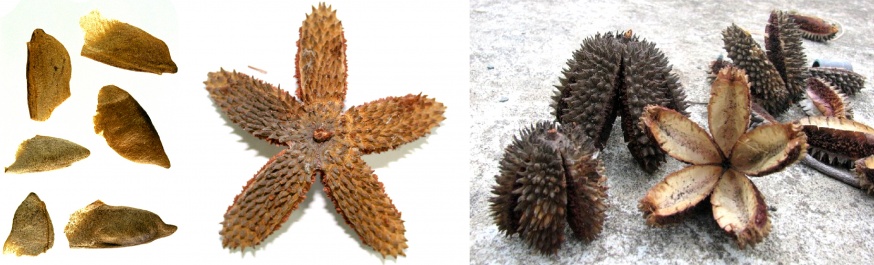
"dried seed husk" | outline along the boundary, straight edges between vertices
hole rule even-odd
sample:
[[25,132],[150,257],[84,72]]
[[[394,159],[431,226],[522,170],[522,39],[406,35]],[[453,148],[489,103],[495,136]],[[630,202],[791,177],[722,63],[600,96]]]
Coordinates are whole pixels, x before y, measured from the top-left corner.
[[16,154],[16,159],[11,166],[5,168],[5,173],[21,173],[45,171],[57,169],[69,166],[73,163],[88,157],[91,154],[89,150],[73,142],[64,139],[46,136],[37,135],[25,141],[20,145]]
[[708,127],[714,140],[718,145],[723,154],[731,154],[735,143],[746,131],[750,123],[751,111],[750,105],[751,99],[748,81],[745,72],[741,69],[730,66],[720,70],[715,80],[711,86],[711,94],[708,106]]
[[65,227],[64,231],[71,247],[92,248],[107,248],[131,246],[148,243],[156,239],[172,235],[176,230],[177,226],[165,224],[158,215],[146,210],[123,206],[109,206],[98,200],[72,214],[68,223]]
[[640,202],[639,209],[644,213],[644,217],[649,225],[654,226],[659,226],[678,221],[676,217],[692,209],[710,195],[724,169],[719,165],[691,165],[667,176],[660,182],[651,188]]
[[46,121],[50,116],[54,109],[70,97],[71,64],[69,55],[66,49],[57,39],[40,29],[35,29],[32,34],[31,39],[27,44],[28,52],[27,68],[26,69],[28,104],[31,119],[38,121]]
[[802,44],[802,38],[797,24],[784,12],[775,10],[771,12],[766,30],[765,44],[769,61],[774,65],[786,85],[786,89],[789,94],[789,99],[791,103],[798,102],[802,98],[805,85],[805,81],[809,76],[806,65],[807,61]]
[[830,67],[811,67],[807,69],[812,77],[822,78],[837,88],[843,93],[849,96],[854,96],[864,88],[865,77],[852,71],[840,68]]
[[708,83],[712,83],[716,78],[718,74],[723,68],[730,67],[734,66],[729,58],[729,60],[725,59],[721,53],[717,58],[717,59],[711,62],[707,71],[707,79]]
[[22,202],[16,210],[13,218],[12,229],[3,247],[3,253],[8,254],[36,256],[45,252],[53,246],[54,236],[53,226],[44,202],[43,203],[35,193],[31,192]]
[[98,97],[97,113],[94,117],[95,133],[102,133],[108,145],[120,155],[134,162],[153,164],[168,168],[170,167],[170,162],[163,148],[160,138],[147,113],[129,93],[124,90],[113,85],[108,85],[101,88]]
[[858,179],[859,184],[862,190],[869,194],[874,194],[874,156],[868,156],[868,157],[861,159],[855,161],[854,170]]
[[297,42],[298,49],[295,58],[295,76],[298,85],[295,93],[298,98],[306,104],[318,101],[333,101],[343,103],[347,89],[347,78],[346,43],[342,23],[336,16],[336,11],[322,4],[317,8],[312,6],[312,11],[303,22],[299,31],[301,36]]
[[124,69],[158,74],[167,73],[177,73],[177,65],[172,61],[168,47],[164,42],[139,28],[116,20],[103,18],[97,10],[93,10],[87,15],[82,17],[79,22],[81,27],[85,32],[85,42],[81,51],[82,56],[113,66]]
[[831,116],[852,119],[852,113],[849,102],[844,94],[835,89],[829,82],[819,78],[812,77],[807,80],[806,94],[808,98],[802,102],[802,106],[805,112],[810,116]]
[[748,32],[733,24],[722,32],[724,44],[724,48],[735,65],[744,70],[748,77],[753,100],[759,104],[772,114],[777,115],[782,113],[791,106],[790,95],[780,74]]
[[647,128],[647,132],[660,146],[666,153],[676,159],[684,162],[698,165],[713,164],[720,164],[724,160],[724,156],[719,149],[716,144],[703,128],[678,112],[664,107],[651,105],[646,107],[645,112],[640,118],[643,127]]
[[849,168],[853,161],[869,156],[874,155],[874,129],[864,124],[845,118],[821,116],[808,117],[797,120],[803,127],[803,131],[807,136],[810,147],[809,150],[812,155],[819,160],[830,164]]
[[729,158],[732,168],[749,176],[764,176],[781,170],[796,162],[807,153],[807,137],[802,131],[802,126],[797,123],[770,123],[758,127],[741,136],[737,141]]
[[801,33],[801,36],[807,39],[820,42],[826,42],[833,39],[841,29],[838,24],[829,22],[821,18],[810,15],[801,14],[791,10],[788,15],[799,25],[799,29]]
[[567,220],[575,238],[592,241],[601,232],[606,210],[606,179],[603,175],[603,166],[596,156],[596,150],[591,142],[578,127],[572,125],[558,126],[550,122],[540,122],[535,125],[522,131],[506,149],[500,165],[501,174],[496,177],[497,184],[491,192],[496,196],[489,199],[491,204],[490,208],[500,231],[504,232],[507,236],[518,233],[529,245],[544,254],[556,253],[564,239],[564,224]]
[[740,172],[729,169],[720,178],[711,196],[711,201],[714,218],[723,230],[736,237],[739,248],[744,248],[748,245],[753,246],[763,240],[770,233],[771,225],[763,196],[751,181]]

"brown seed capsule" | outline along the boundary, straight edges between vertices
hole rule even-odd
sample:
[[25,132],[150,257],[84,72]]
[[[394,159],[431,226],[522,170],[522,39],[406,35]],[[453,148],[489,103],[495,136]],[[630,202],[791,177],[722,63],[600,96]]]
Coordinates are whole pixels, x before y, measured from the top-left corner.
[[145,210],[123,206],[109,206],[98,200],[93,203],[73,213],[64,231],[71,247],[94,248],[108,248],[130,246],[148,243],[156,239],[172,235],[176,230],[177,226],[165,224],[157,214]]
[[85,43],[82,48],[81,55],[112,66],[135,71],[149,72],[157,74],[177,72],[177,66],[172,60],[167,46],[163,41],[132,25],[114,20],[104,19],[96,9],[80,19],[80,26],[85,32]]
[[833,39],[841,29],[839,25],[835,23],[832,23],[818,17],[798,13],[790,10],[789,15],[799,26],[801,34],[804,38],[815,41],[822,42],[826,42]]
[[40,29],[35,29],[32,34],[31,39],[27,44],[28,56],[26,74],[28,94],[28,104],[31,120],[44,121],[48,119],[54,109],[67,99],[70,95],[71,64],[69,55],[66,49],[57,39]]
[[95,133],[102,133],[110,147],[123,157],[135,162],[153,164],[168,168],[170,167],[170,162],[164,150],[158,134],[146,112],[128,92],[113,85],[103,86],[98,95],[97,113],[94,118]]
[[16,159],[14,163],[5,169],[5,173],[21,173],[45,171],[61,168],[69,166],[74,162],[87,158],[90,154],[89,150],[73,142],[63,139],[52,137],[38,135],[21,143],[16,154]]
[[35,256],[45,252],[53,246],[54,232],[52,224],[44,202],[43,203],[35,193],[31,192],[19,206],[14,214],[12,228],[11,232],[4,245],[3,254],[14,254],[18,256],[25,255]]

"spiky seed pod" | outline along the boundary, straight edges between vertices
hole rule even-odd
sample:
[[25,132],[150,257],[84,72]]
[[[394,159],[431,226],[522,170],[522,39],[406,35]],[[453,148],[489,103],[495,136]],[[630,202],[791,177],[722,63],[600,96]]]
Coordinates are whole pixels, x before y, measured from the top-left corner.
[[850,168],[854,161],[869,156],[874,155],[874,128],[858,122],[845,118],[821,116],[808,117],[797,120],[803,127],[804,133],[808,136],[809,150],[810,154],[819,160],[833,165]]
[[666,56],[650,42],[642,41],[628,30],[628,32],[597,34],[584,40],[581,48],[573,53],[572,59],[567,62],[568,68],[564,70],[552,102],[553,111],[558,121],[563,124],[577,123],[581,125],[586,135],[594,140],[594,145],[598,148],[603,148],[607,141],[614,122],[617,116],[622,117],[624,137],[637,163],[647,172],[653,172],[664,160],[664,155],[653,141],[647,138],[637,123],[643,107],[650,104],[664,106],[686,113],[685,93],[679,83],[676,75],[672,74]]
[[54,236],[54,232],[52,223],[44,202],[43,203],[35,193],[31,192],[19,206],[16,210],[13,218],[12,229],[4,245],[3,250],[3,254],[14,254],[18,256],[24,255],[35,256],[45,252],[53,246]]
[[835,23],[832,23],[818,17],[798,13],[794,11],[790,11],[788,15],[790,17],[799,25],[801,36],[807,39],[820,42],[826,42],[833,39],[841,29],[839,25]]
[[803,50],[800,32],[796,23],[785,13],[781,11],[772,11],[769,20],[766,30],[765,44],[769,61],[773,64],[781,76],[786,86],[791,102],[794,103],[800,101],[804,93],[805,81],[809,76],[806,65],[807,60]]
[[821,78],[829,82],[845,94],[849,96],[855,96],[855,94],[863,89],[866,78],[858,73],[840,68],[824,67],[810,67],[808,69],[811,76]]
[[597,158],[597,152],[592,143],[576,126],[559,126],[551,122],[540,122],[535,125],[522,131],[505,150],[505,154],[500,164],[500,175],[496,176],[497,185],[493,187],[490,209],[499,229],[508,236],[516,233],[532,247],[544,254],[556,253],[564,239],[564,225],[566,221],[573,232],[574,237],[586,241],[591,241],[600,233],[605,216],[606,184],[603,165]]
[[852,112],[850,104],[845,95],[837,90],[833,86],[823,79],[822,78],[808,78],[806,90],[807,99],[803,100],[801,105],[805,112],[810,116],[831,116],[852,119]]
[[776,68],[768,59],[760,47],[752,38],[749,33],[733,23],[731,26],[722,31],[724,44],[724,48],[735,65],[745,71],[749,79],[750,87],[754,102],[759,104],[772,114],[776,115],[784,112],[790,106],[789,95],[784,82]]
[[859,183],[862,190],[869,194],[874,194],[874,156],[868,156],[868,157],[861,159],[855,161],[854,166],[854,170],[858,178]]
[[27,101],[31,119],[39,121],[44,121],[48,119],[54,109],[70,97],[71,64],[70,57],[66,49],[57,39],[40,29],[35,29],[27,46],[28,56],[26,68],[27,90]]

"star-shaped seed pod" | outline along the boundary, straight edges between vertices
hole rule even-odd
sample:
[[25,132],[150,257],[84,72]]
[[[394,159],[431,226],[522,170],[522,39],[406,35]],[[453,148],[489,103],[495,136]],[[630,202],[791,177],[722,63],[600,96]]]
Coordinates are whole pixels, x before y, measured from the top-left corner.
[[605,216],[606,179],[603,175],[604,169],[591,140],[586,137],[578,127],[571,125],[560,126],[550,122],[540,122],[535,125],[522,131],[505,150],[504,156],[500,163],[500,175],[495,176],[497,184],[492,191],[495,197],[490,198],[492,214],[499,229],[508,236],[517,234],[531,246],[544,254],[555,254],[564,240],[565,221],[570,226],[574,237],[586,241],[591,241],[600,233]]
[[217,106],[225,112],[230,120],[258,138],[287,148],[270,159],[243,188],[225,214],[220,233],[223,246],[232,249],[254,247],[279,228],[304,199],[316,177],[320,177],[325,191],[337,210],[360,237],[363,243],[372,247],[384,256],[402,256],[407,247],[404,226],[400,213],[386,194],[382,183],[360,156],[390,150],[426,135],[444,119],[445,105],[426,96],[411,94],[399,97],[387,97],[343,110],[347,86],[346,46],[342,25],[331,8],[321,4],[308,15],[301,28],[295,60],[297,84],[296,97],[279,88],[241,73],[222,70],[208,74],[206,89]]
[[659,106],[648,106],[641,118],[641,124],[667,154],[690,165],[665,177],[663,181],[653,186],[638,205],[649,225],[658,226],[676,220],[678,216],[709,198],[714,218],[723,230],[735,237],[740,248],[760,242],[770,233],[771,226],[763,196],[747,176],[762,176],[777,172],[794,163],[806,153],[807,139],[799,124],[787,124],[773,123],[760,126],[747,132],[750,116],[750,91],[747,78],[743,70],[731,67],[720,71],[711,88],[711,96],[708,108],[708,124],[712,137],[700,126],[678,112]]
[[616,118],[621,116],[624,139],[637,163],[647,172],[654,172],[664,160],[664,156],[655,143],[651,141],[637,124],[644,106],[653,104],[667,107],[685,114],[688,104],[677,76],[672,73],[666,57],[654,44],[645,40],[641,41],[630,31],[614,34],[613,33],[597,34],[584,40],[581,48],[573,53],[573,58],[567,61],[568,68],[564,70],[551,105],[558,121],[563,124],[575,123],[580,125],[587,136],[594,140],[594,145],[602,150],[607,141]]

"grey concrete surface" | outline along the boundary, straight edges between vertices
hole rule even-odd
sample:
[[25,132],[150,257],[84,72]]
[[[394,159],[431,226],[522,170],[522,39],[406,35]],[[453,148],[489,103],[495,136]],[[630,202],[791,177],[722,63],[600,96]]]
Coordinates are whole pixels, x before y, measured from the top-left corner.
[[[619,0],[606,2],[584,1],[494,1],[472,0],[470,16],[470,97],[472,122],[471,137],[470,238],[470,260],[472,264],[610,263],[705,264],[813,263],[874,264],[874,197],[797,164],[782,172],[753,180],[764,196],[769,207],[773,230],[765,240],[754,248],[739,249],[732,238],[721,230],[710,215],[695,215],[676,225],[664,228],[649,228],[636,207],[649,188],[683,165],[672,158],[655,174],[647,174],[635,164],[624,143],[617,123],[601,156],[607,166],[609,206],[603,232],[591,244],[569,239],[556,255],[544,256],[529,248],[518,236],[506,237],[498,231],[488,209],[490,193],[503,151],[520,129],[539,120],[551,120],[549,103],[561,70],[583,39],[598,32],[632,29],[636,34],[653,42],[667,55],[691,102],[707,102],[709,94],[705,70],[710,61],[723,52],[720,32],[733,23],[748,29],[760,43],[771,9],[796,10],[838,21],[845,30],[838,39],[827,44],[805,41],[804,47],[810,62],[817,58],[845,60],[853,63],[855,70],[868,78],[865,89],[853,99],[856,120],[874,125],[871,81],[874,68],[874,25],[871,20],[874,1],[710,1],[704,2]],[[690,109],[692,120],[706,126],[705,104],[693,104]],[[802,116],[797,106],[780,119],[785,121]]]

